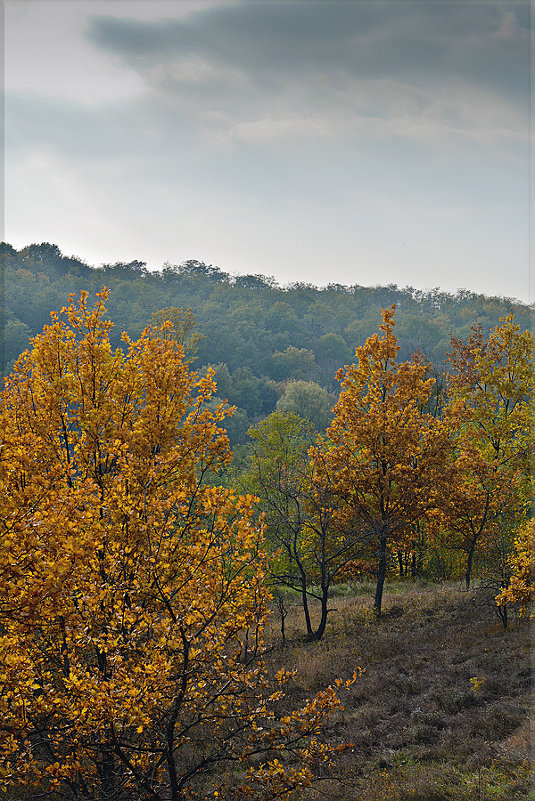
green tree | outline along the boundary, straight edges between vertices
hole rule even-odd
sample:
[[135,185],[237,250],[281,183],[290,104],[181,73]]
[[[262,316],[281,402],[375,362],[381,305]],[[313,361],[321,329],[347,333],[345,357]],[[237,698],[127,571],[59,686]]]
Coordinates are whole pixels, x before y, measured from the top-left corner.
[[315,358],[313,352],[305,348],[300,349],[293,346],[288,346],[283,352],[277,351],[273,354],[274,378],[280,380],[291,378],[295,380],[303,380],[310,379],[314,373],[315,365]]
[[294,412],[311,421],[318,431],[324,430],[332,418],[332,411],[333,399],[327,391],[317,383],[310,381],[292,381],[287,384],[283,394],[276,403],[276,410],[282,412]]
[[255,375],[249,367],[240,367],[232,372],[232,388],[229,397],[230,402],[245,410],[250,418],[254,419],[266,414],[273,410],[277,397],[276,391],[269,380]]
[[1,365],[7,365],[15,360],[20,354],[24,350],[28,347],[30,332],[29,326],[19,320],[13,319],[8,319],[2,327],[0,331],[0,347]]
[[322,335],[314,348],[319,368],[321,372],[321,380],[324,385],[329,385],[334,381],[334,376],[339,368],[343,366],[351,357],[352,353],[342,336],[332,333]]
[[[274,585],[292,588],[300,593],[308,639],[319,640],[323,636],[328,618],[329,591],[338,574],[356,554],[354,541],[333,526],[334,512],[329,485],[325,483],[326,470],[321,484],[315,481],[315,469],[308,452],[318,439],[311,423],[293,412],[275,412],[249,431],[251,445],[245,467],[240,477],[241,488],[259,498],[261,511],[266,528],[266,538],[271,555],[268,561],[268,570]],[[310,609],[310,599],[319,601],[321,613],[318,623],[313,625]]]

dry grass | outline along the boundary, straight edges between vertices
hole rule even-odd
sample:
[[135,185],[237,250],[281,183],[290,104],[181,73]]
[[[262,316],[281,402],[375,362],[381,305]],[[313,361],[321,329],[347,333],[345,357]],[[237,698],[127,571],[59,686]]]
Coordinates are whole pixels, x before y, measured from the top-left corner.
[[[288,642],[285,648],[275,647],[272,658],[274,665],[298,670],[287,703],[295,703],[339,677],[350,676],[358,665],[366,671],[346,695],[343,711],[330,734],[333,740],[355,744],[339,763],[336,780],[305,796],[306,800],[325,798],[352,801],[505,801],[529,798],[529,759],[532,741],[528,723],[530,706],[531,644],[529,623],[514,618],[506,632],[492,610],[492,600],[478,591],[467,593],[454,583],[430,586],[396,584],[385,594],[384,617],[378,623],[371,613],[371,589],[364,586],[359,594],[342,594],[332,599],[333,612],[324,638],[320,643],[305,643],[302,616],[297,602],[290,608],[286,622]],[[273,621],[273,645],[277,639],[277,624]]]

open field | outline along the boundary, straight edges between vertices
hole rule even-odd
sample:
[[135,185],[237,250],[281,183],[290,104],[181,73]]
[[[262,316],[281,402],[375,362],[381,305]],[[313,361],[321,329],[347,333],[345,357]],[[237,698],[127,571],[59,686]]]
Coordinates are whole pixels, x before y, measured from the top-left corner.
[[355,744],[343,755],[331,778],[303,797],[309,801],[324,798],[342,801],[507,801],[530,798],[530,679],[533,669],[529,622],[514,615],[505,631],[493,608],[492,598],[480,590],[465,592],[456,584],[431,585],[395,583],[387,586],[383,619],[378,623],[371,614],[371,585],[361,585],[357,595],[351,587],[341,587],[332,601],[333,610],[324,639],[318,643],[305,643],[299,605],[291,602],[286,620],[287,645],[282,648],[273,628],[273,664],[298,669],[289,700],[291,704],[332,682],[337,676],[349,677],[358,665],[365,670],[345,697],[344,708],[333,727],[332,739]]

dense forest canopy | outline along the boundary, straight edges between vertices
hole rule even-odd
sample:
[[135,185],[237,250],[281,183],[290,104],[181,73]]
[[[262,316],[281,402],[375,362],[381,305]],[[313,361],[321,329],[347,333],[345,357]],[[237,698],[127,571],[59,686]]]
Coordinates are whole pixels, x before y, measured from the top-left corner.
[[[522,329],[529,328],[531,308],[511,298],[489,297],[462,289],[452,295],[437,288],[423,291],[411,287],[326,284],[323,288],[300,282],[280,287],[272,277],[255,274],[234,276],[216,267],[191,259],[179,265],[165,263],[160,271],[149,271],[143,261],[90,266],[78,257],[63,255],[57,245],[47,243],[33,244],[18,250],[2,242],[1,255],[4,275],[5,317],[2,335],[2,369],[4,374],[36,334],[49,322],[50,311],[66,305],[69,294],[87,290],[92,296],[104,286],[110,290],[108,308],[115,325],[109,336],[113,347],[119,346],[122,330],[134,338],[141,334],[152,314],[165,307],[191,308],[202,338],[198,346],[194,367],[215,366],[219,395],[237,406],[239,411],[228,427],[233,443],[242,440],[249,425],[279,407],[290,411],[297,395],[301,405],[308,391],[311,408],[317,408],[317,428],[325,427],[325,410],[318,403],[318,386],[327,392],[322,404],[328,408],[334,403],[339,388],[333,376],[339,367],[353,360],[355,351],[376,328],[383,307],[396,303],[397,331],[401,358],[406,358],[419,348],[441,373],[452,335],[464,339],[476,323],[487,333],[510,310]],[[297,388],[289,386],[294,382],[305,382]]]

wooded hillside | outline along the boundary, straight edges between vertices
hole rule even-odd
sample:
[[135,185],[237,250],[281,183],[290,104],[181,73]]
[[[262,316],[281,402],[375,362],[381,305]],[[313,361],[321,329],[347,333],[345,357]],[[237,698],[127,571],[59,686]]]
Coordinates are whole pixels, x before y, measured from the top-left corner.
[[[2,373],[50,320],[50,311],[66,305],[69,294],[86,290],[92,295],[106,286],[110,290],[108,308],[114,327],[110,333],[112,347],[118,347],[122,330],[134,338],[140,335],[152,314],[165,307],[191,308],[201,335],[194,368],[215,365],[219,396],[226,398],[240,410],[228,424],[232,444],[243,441],[249,426],[273,411],[278,401],[284,410],[301,410],[308,405],[316,428],[324,428],[328,421],[326,411],[334,404],[339,389],[334,377],[337,369],[354,359],[355,350],[376,330],[382,308],[396,303],[397,334],[402,360],[419,348],[441,373],[452,335],[466,339],[473,324],[480,324],[486,334],[505,315],[512,310],[521,329],[530,328],[530,308],[510,298],[489,297],[462,290],[453,295],[436,289],[425,291],[410,288],[330,284],[320,288],[303,282],[280,287],[272,277],[254,274],[234,276],[218,267],[191,260],[179,265],[165,263],[160,271],[149,271],[143,261],[90,266],[78,257],[63,255],[56,245],[46,243],[29,245],[18,251],[3,242],[1,252],[5,280],[5,326],[2,339]],[[355,267],[355,276],[367,283],[368,277],[362,267]]]

